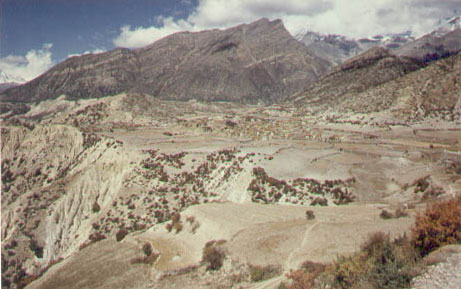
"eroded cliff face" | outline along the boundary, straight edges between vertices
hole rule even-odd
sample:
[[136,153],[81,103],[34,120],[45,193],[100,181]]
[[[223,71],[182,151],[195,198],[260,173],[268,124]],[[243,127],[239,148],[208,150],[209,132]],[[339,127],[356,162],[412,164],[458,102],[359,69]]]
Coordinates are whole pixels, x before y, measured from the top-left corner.
[[[258,165],[269,160],[269,156],[232,148],[206,150],[202,152],[181,152],[168,153],[153,149],[146,149],[136,146],[137,140],[132,140],[127,145],[108,136],[109,132],[90,133],[91,124],[76,121],[82,127],[55,123],[59,121],[67,122],[65,115],[33,124],[28,120],[5,126],[2,133],[2,244],[2,276],[4,283],[16,287],[24,286],[41,275],[48,267],[103,239],[115,240],[118,232],[123,230],[126,234],[143,232],[160,223],[164,223],[192,205],[220,201],[230,201],[238,203],[289,204],[316,205],[319,201],[324,205],[333,205],[353,201],[350,192],[353,183],[340,181],[318,181],[311,179],[286,180],[273,177]],[[89,119],[96,114],[92,109],[97,109],[102,113],[107,112],[108,103],[99,104],[89,103],[88,111],[80,113],[79,117],[85,116]],[[160,133],[142,141],[149,142],[164,134]],[[135,138],[143,138],[143,133],[141,129],[136,132]],[[65,112],[70,115],[81,108],[76,107]],[[107,117],[100,117],[97,122],[105,122]],[[194,128],[192,134],[197,134]]]
[[129,159],[120,149],[120,144],[110,139],[82,133],[77,128],[65,125],[38,125],[31,129],[22,126],[3,128],[2,135],[2,240],[3,245],[2,256],[3,271],[2,277],[5,281],[20,284],[25,274],[35,275],[48,265],[75,252],[83,242],[87,240],[94,216],[103,208],[110,205],[112,195],[118,194]]

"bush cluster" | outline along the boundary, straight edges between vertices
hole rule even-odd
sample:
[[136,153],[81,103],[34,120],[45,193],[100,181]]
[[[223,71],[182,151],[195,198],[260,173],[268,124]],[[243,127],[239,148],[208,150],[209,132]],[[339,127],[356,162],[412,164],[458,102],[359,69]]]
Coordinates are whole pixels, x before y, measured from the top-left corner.
[[301,266],[299,270],[290,271],[290,273],[286,275],[292,282],[288,285],[282,284],[281,288],[294,289],[301,289],[312,288],[315,286],[315,282],[319,275],[323,273],[326,269],[326,265],[319,263],[309,261],[305,261]]
[[206,264],[207,264],[206,270],[209,271],[214,271],[218,270],[222,267],[224,259],[225,259],[226,255],[225,251],[221,246],[225,241],[220,240],[222,241],[213,241],[207,242],[204,248],[203,249],[202,262]]
[[[434,250],[444,245],[456,243],[461,243],[461,199],[450,199],[429,203],[424,211],[418,214],[409,236],[405,234],[392,240],[390,235],[380,232],[372,234],[362,245],[360,251],[350,256],[340,257],[332,264],[326,266],[306,261],[299,270],[291,271],[287,276],[290,280],[289,284],[282,284],[283,288],[297,289],[302,288],[315,288],[320,284],[327,284],[333,288],[408,288],[412,279],[421,273],[422,263],[422,258]],[[393,214],[383,210],[381,214],[381,218],[389,218],[407,216],[406,211],[398,210]]]
[[388,234],[380,232],[371,235],[369,239],[362,245],[360,252],[352,256],[339,258],[334,265],[333,270],[334,283],[336,288],[348,288],[367,285],[373,288],[405,288],[409,286],[414,273],[413,269],[419,260],[419,255],[411,243],[410,239],[405,236],[392,240]]
[[258,265],[250,265],[250,277],[253,282],[257,282],[269,279],[274,277],[281,274],[281,266],[279,265],[268,265],[264,266]]
[[412,230],[414,246],[419,250],[423,257],[432,251],[444,245],[457,243],[461,241],[461,199],[448,199],[450,200],[439,201],[428,204],[425,211],[416,216],[415,224]]
[[144,255],[143,257],[138,257],[131,260],[131,263],[134,264],[146,264],[151,265],[157,260],[160,255],[160,254],[154,252],[153,249],[153,248],[150,242],[145,242],[145,243],[142,247],[142,248]]

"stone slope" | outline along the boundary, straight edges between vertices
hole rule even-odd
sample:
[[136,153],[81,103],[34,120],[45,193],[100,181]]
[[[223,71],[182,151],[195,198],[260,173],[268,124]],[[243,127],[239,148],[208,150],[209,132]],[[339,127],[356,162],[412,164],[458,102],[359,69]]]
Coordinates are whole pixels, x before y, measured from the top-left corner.
[[380,86],[374,87],[356,95],[348,94],[344,96],[344,102],[340,103],[343,111],[352,111],[365,113],[375,111],[390,110],[392,114],[400,118],[405,118],[416,117],[419,119],[430,116],[435,117],[440,117],[448,121],[452,121],[459,120],[461,111],[461,54],[459,53],[450,57],[432,63],[426,67]]
[[296,38],[304,44],[316,55],[322,58],[330,61],[337,65],[374,47],[380,47],[392,50],[400,48],[401,46],[414,40],[410,32],[385,35],[377,35],[371,38],[354,39],[345,37],[346,36],[332,34],[326,35],[309,31],[307,31],[296,35]]
[[224,30],[212,30],[193,33],[177,33],[162,39],[146,47],[134,50],[118,48],[108,52],[95,55],[87,55],[70,58],[51,69],[43,75],[24,85],[5,91],[0,99],[4,102],[34,102],[55,98],[63,94],[72,99],[101,97],[127,91],[142,92],[162,99],[177,100],[188,100],[193,99],[209,101],[261,102],[274,102],[280,100],[284,95],[291,94],[302,88],[305,83],[314,81],[326,72],[331,63],[312,55],[309,50],[290,35],[280,20],[270,21],[265,18],[247,25],[245,24]]
[[328,75],[318,82],[309,86],[303,93],[297,94],[287,99],[301,111],[306,110],[317,112],[329,111],[339,113],[356,113],[389,112],[392,117],[408,120],[421,120],[427,116],[441,117],[449,121],[454,121],[460,119],[461,95],[461,61],[461,54],[459,53],[423,66],[421,63],[405,57],[397,57],[382,49],[373,49],[348,61],[337,67]]
[[390,52],[383,48],[375,47],[359,55],[332,69],[332,72],[327,75],[317,82],[311,84],[306,87],[303,92],[290,96],[285,100],[293,103],[297,106],[304,106],[308,105],[317,110],[322,110],[333,107],[340,103],[346,94],[351,93],[357,94],[390,81],[398,78],[410,72],[420,69],[424,65],[409,58],[393,56]]

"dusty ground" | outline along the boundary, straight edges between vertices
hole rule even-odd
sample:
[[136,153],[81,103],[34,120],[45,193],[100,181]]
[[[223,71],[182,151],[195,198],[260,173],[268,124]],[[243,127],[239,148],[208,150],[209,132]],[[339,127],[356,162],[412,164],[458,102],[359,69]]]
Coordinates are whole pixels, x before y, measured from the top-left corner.
[[[62,181],[63,195],[57,195],[58,201],[36,216],[45,220],[32,235],[46,244],[44,258],[34,257],[26,263],[38,267],[63,256],[65,260],[53,266],[40,278],[31,284],[29,288],[146,288],[173,288],[178,285],[193,288],[213,288],[213,281],[231,288],[229,276],[245,271],[238,266],[278,264],[284,273],[305,261],[331,262],[339,255],[353,253],[371,232],[382,231],[397,235],[407,231],[413,220],[414,209],[408,210],[410,217],[387,220],[379,218],[380,211],[417,206],[416,210],[422,207],[426,198],[434,197],[429,193],[440,187],[446,196],[461,193],[461,130],[454,123],[430,121],[406,125],[386,123],[387,119],[364,120],[357,123],[353,116],[333,121],[317,116],[300,117],[267,108],[215,105],[211,108],[197,103],[181,103],[168,107],[167,103],[156,103],[152,111],[141,111],[139,116],[123,110],[123,95],[110,100],[90,100],[77,104],[62,100],[36,108],[29,113],[43,113],[58,104],[62,109],[58,115],[44,119],[37,130],[16,132],[8,139],[2,138],[2,154],[13,161],[10,169],[24,170],[23,166],[12,160],[55,153],[65,155],[60,146],[73,153],[72,158],[63,158],[70,167],[69,174]],[[253,168],[262,167],[269,178],[291,184],[296,178],[313,179],[321,183],[326,181],[356,179],[347,189],[355,196],[355,201],[346,205],[334,206],[332,197],[327,195],[329,207],[308,206],[315,195],[308,201],[286,198],[266,204],[255,204],[249,185],[255,178]],[[205,244],[212,240],[225,240],[228,260],[220,276],[198,271],[187,274],[171,274],[164,278],[158,276],[199,264]],[[48,180],[37,179],[36,183],[29,184],[31,191],[9,204],[2,204],[2,240],[11,241],[18,229],[16,223],[22,216],[13,211]],[[191,174],[212,156],[227,150],[232,152],[230,161],[217,161],[209,174],[194,174],[194,183],[185,185],[186,205],[180,207],[181,197],[173,199],[174,189],[181,188],[182,174]],[[142,254],[141,247],[146,241],[151,243],[159,258],[152,266],[130,264],[131,259]],[[166,231],[169,215],[165,219],[154,217],[161,210],[170,214],[179,210],[184,228],[178,233]],[[158,162],[169,181],[158,181],[157,171],[146,169],[142,163],[149,159],[147,150],[156,150],[149,158]],[[244,287],[275,288],[283,277],[278,277],[267,283],[251,284],[244,278],[238,282]],[[78,131],[89,132],[103,139],[87,149]],[[79,250],[80,245],[94,232],[103,232],[106,239]],[[125,225],[131,233],[121,242],[115,241],[115,232]],[[79,140],[77,148],[60,135],[64,132]],[[183,153],[180,166],[168,162],[169,157]],[[429,186],[416,193],[417,180],[426,179]],[[307,220],[305,214],[306,209],[314,211],[315,220]],[[192,216],[199,225],[195,229],[185,220]],[[38,139],[33,136],[43,130],[42,126],[51,128]],[[46,147],[55,138],[65,143]],[[29,148],[33,143],[36,148],[32,155]],[[59,174],[49,165],[53,177]],[[282,190],[269,186],[267,190]],[[94,211],[95,201],[100,208]]]

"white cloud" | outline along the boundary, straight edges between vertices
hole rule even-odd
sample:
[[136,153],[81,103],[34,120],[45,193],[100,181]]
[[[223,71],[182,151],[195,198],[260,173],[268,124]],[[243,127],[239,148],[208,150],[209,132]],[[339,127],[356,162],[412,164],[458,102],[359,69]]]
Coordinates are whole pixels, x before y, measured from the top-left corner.
[[27,81],[31,80],[40,75],[46,71],[54,65],[52,58],[52,54],[50,50],[54,44],[46,43],[42,45],[42,49],[36,50],[31,50],[27,52],[25,56],[10,55],[0,59],[0,70],[10,76],[14,78],[22,78]]
[[248,23],[263,17],[274,19],[281,18],[284,22],[285,26],[293,35],[304,30],[308,30],[326,33],[341,34],[351,37],[363,37],[392,32],[396,33],[411,30],[415,36],[419,36],[430,31],[438,20],[443,17],[452,16],[454,12],[461,13],[461,0],[455,0],[350,0],[251,0],[199,0],[197,6],[187,19],[175,21],[171,18],[160,17],[157,26],[132,28],[128,26],[121,27],[120,35],[114,40],[114,45],[131,48],[144,46],[175,32],[186,30],[194,31],[213,28],[222,28],[244,23]]
[[93,50],[92,51],[88,50],[82,53],[76,53],[70,54],[66,57],[68,58],[76,56],[79,56],[89,54],[97,54],[105,52],[106,50],[98,48],[97,48]]
[[194,30],[194,27],[188,22],[184,20],[175,21],[170,17],[162,18],[164,17],[157,17],[156,22],[160,23],[161,27],[156,27],[154,26],[145,28],[143,27],[136,27],[132,29],[130,26],[123,26],[120,31],[120,35],[115,38],[113,42],[116,46],[123,47],[132,48],[141,47],[149,44],[159,39],[176,32],[188,30]]

